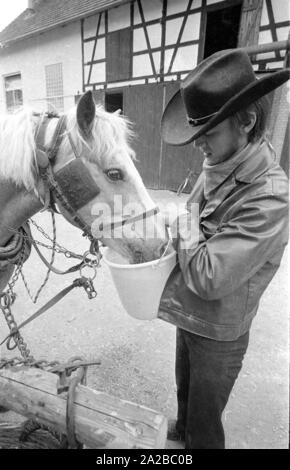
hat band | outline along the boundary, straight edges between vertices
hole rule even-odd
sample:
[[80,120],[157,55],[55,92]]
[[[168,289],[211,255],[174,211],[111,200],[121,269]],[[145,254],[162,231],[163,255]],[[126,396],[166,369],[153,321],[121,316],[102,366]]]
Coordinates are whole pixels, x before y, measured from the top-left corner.
[[192,127],[205,124],[211,117],[217,114],[217,112],[215,112],[213,113],[208,115],[200,118],[195,118],[187,117],[188,122]]

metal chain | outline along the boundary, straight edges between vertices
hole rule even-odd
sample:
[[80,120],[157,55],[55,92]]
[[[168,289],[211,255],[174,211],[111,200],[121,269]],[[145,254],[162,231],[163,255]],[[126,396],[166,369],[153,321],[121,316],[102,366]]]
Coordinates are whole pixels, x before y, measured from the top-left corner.
[[[17,281],[22,269],[24,261],[25,253],[25,240],[20,253],[20,258],[12,276],[12,280],[8,282],[8,289],[0,295],[0,307],[2,311],[10,331],[15,333],[7,343],[7,348],[11,350],[18,348],[20,352],[22,357],[28,362],[33,361],[34,359],[29,350],[26,343],[18,330],[17,324],[11,310],[11,306],[14,302],[16,298],[16,295],[13,289]],[[13,338],[14,345],[10,347],[10,343]]]
[[[14,317],[11,311],[11,305],[15,302],[16,295],[13,289],[20,275],[21,275],[28,294],[34,303],[36,302],[42,289],[43,289],[47,282],[50,274],[50,267],[48,270],[45,279],[34,297],[32,295],[22,270],[25,256],[25,246],[26,240],[32,240],[29,236],[22,234],[24,240],[20,254],[19,260],[14,271],[11,279],[8,283],[8,289],[0,295],[0,308],[2,311],[10,331],[13,334],[7,342],[7,349],[12,350],[18,348],[24,360],[30,363],[35,360],[27,346],[22,336],[18,330],[18,327]],[[48,236],[41,227],[39,227],[33,220],[32,222],[39,231],[49,240],[54,244],[51,246],[45,246],[52,251],[51,264],[52,266],[57,249],[56,245],[58,245],[59,250],[68,257],[72,255],[84,261],[84,266],[97,267],[99,264],[100,259],[98,256],[96,261],[86,262],[86,253],[83,255],[77,255],[67,250],[56,242],[56,231],[55,218],[52,211],[53,239]],[[92,285],[92,280],[89,278],[90,285],[85,289],[90,299],[93,298],[94,289]],[[13,339],[14,345],[9,345]]]
[[[35,295],[33,296],[26,280],[22,268],[20,269],[20,273],[25,287],[28,294],[33,303],[36,303],[38,299],[40,294],[44,288],[48,281],[51,271],[51,267],[49,267],[46,273],[44,280],[38,289]],[[52,266],[54,262],[55,256],[56,233],[55,214],[51,211],[52,222],[53,230],[53,239],[51,240],[53,244],[51,248],[52,252],[50,263],[50,266]],[[43,233],[45,233],[44,230]]]
[[44,359],[38,360],[32,359],[28,361],[24,358],[15,357],[7,359],[5,358],[0,359],[0,370],[6,368],[21,366],[24,366],[35,367],[43,370],[52,368],[60,365],[60,361],[48,361]]
[[[33,219],[29,219],[31,220],[31,222],[42,235],[51,242],[54,243],[55,249],[56,252],[59,253],[64,254],[67,258],[74,257],[78,259],[82,259],[84,257],[81,255],[79,255],[73,252],[72,252],[61,245],[57,242],[56,242],[55,238],[52,239],[43,229],[43,228],[38,225]],[[47,245],[44,244],[38,241],[36,241],[36,243],[46,248],[51,250],[52,248],[51,246]],[[53,211],[52,214],[54,215]]]
[[[14,301],[15,297],[12,298],[8,292],[6,292],[1,294],[0,301],[0,307],[2,311],[10,331],[10,333],[14,333],[7,343],[7,349],[12,350],[16,347],[19,349],[21,355],[25,361],[30,362],[34,360],[33,356],[31,355],[26,343],[18,330],[18,327],[10,308]],[[14,345],[10,347],[10,343],[13,338]]]
[[[59,254],[63,254],[68,258],[75,258],[81,260],[83,259],[83,255],[77,254],[63,247],[57,242],[55,242],[55,252]],[[36,222],[31,219],[30,219],[33,225],[37,226],[36,227],[42,235],[50,241],[53,242],[53,239],[52,239],[45,233],[43,229],[36,224]],[[49,250],[52,250],[52,246],[39,241],[34,239],[34,240],[36,244],[45,248]],[[29,241],[32,241],[32,238],[27,235],[23,234],[22,235],[23,238]],[[9,227],[9,229],[15,231],[13,232],[18,232],[17,230],[13,230],[13,229]]]

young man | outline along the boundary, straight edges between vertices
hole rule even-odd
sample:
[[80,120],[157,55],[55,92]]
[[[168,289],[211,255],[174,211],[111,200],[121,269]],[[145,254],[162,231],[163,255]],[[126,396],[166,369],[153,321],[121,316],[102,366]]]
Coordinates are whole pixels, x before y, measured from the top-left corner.
[[[280,71],[257,80],[247,54],[240,49],[219,52],[202,61],[182,82],[180,91],[174,95],[164,111],[161,126],[163,139],[171,145],[183,145],[192,142],[204,153],[203,170],[188,200],[187,213],[179,217],[172,230],[178,255],[178,263],[170,275],[161,300],[159,318],[177,325],[176,374],[178,408],[177,421],[170,425],[168,438],[185,440],[185,449],[223,449],[225,445],[222,414],[242,365],[243,358],[248,346],[250,326],[258,308],[260,298],[279,266],[288,238],[288,179],[276,161],[272,148],[265,137],[267,110],[264,96],[289,79],[289,70]],[[190,237],[190,231],[196,230],[192,208],[199,207],[197,236]]]

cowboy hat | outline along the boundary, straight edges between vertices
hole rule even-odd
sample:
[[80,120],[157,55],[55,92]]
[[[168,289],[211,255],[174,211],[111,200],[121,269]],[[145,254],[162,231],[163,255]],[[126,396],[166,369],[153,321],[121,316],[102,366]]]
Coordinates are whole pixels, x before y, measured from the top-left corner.
[[289,78],[290,69],[285,69],[257,79],[247,53],[241,49],[230,49],[215,53],[204,60],[181,82],[180,89],[171,99],[164,110],[161,122],[161,134],[164,141],[169,144],[179,146],[188,144],[238,111],[244,108],[281,85]]

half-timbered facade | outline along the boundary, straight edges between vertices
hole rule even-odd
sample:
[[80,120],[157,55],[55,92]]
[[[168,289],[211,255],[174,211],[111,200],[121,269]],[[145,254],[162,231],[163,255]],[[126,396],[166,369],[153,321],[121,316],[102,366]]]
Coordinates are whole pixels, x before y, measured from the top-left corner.
[[[35,0],[34,21],[33,26],[22,20],[22,34],[8,27],[0,35],[0,41],[4,45],[0,70],[2,81],[2,103],[14,103],[13,99],[24,102],[29,93],[24,89],[19,91],[21,80],[27,84],[35,80],[36,73],[30,77],[27,69],[23,75],[17,53],[17,47],[25,54],[27,44],[38,56],[37,78],[43,77],[38,89],[43,93],[43,103],[50,104],[61,111],[66,108],[65,96],[78,96],[81,91],[93,90],[95,99],[103,104],[109,112],[119,109],[133,122],[136,134],[134,141],[138,167],[146,185],[151,188],[176,189],[190,167],[193,171],[193,181],[201,171],[202,156],[190,145],[179,148],[168,146],[162,143],[159,130],[160,120],[164,106],[179,86],[180,80],[205,57],[221,49],[267,44],[287,40],[289,32],[289,0],[112,0],[108,1],[96,0],[63,0]],[[285,50],[266,51],[250,57],[258,75],[282,68],[285,57]],[[17,70],[11,68],[16,55]],[[56,7],[53,15],[49,7]],[[10,68],[5,70],[5,59]],[[53,53],[59,59],[54,62]]]
[[[120,85],[127,82],[131,84],[154,83],[166,80],[178,80],[186,74],[201,60],[216,51],[221,49],[267,43],[287,39],[289,28],[289,0],[234,0],[228,1],[210,0],[136,0],[110,10],[101,12],[97,15],[82,20],[83,68],[84,89],[104,87],[111,84]],[[284,52],[277,51],[258,55],[253,61],[256,70],[277,69],[283,65]]]

